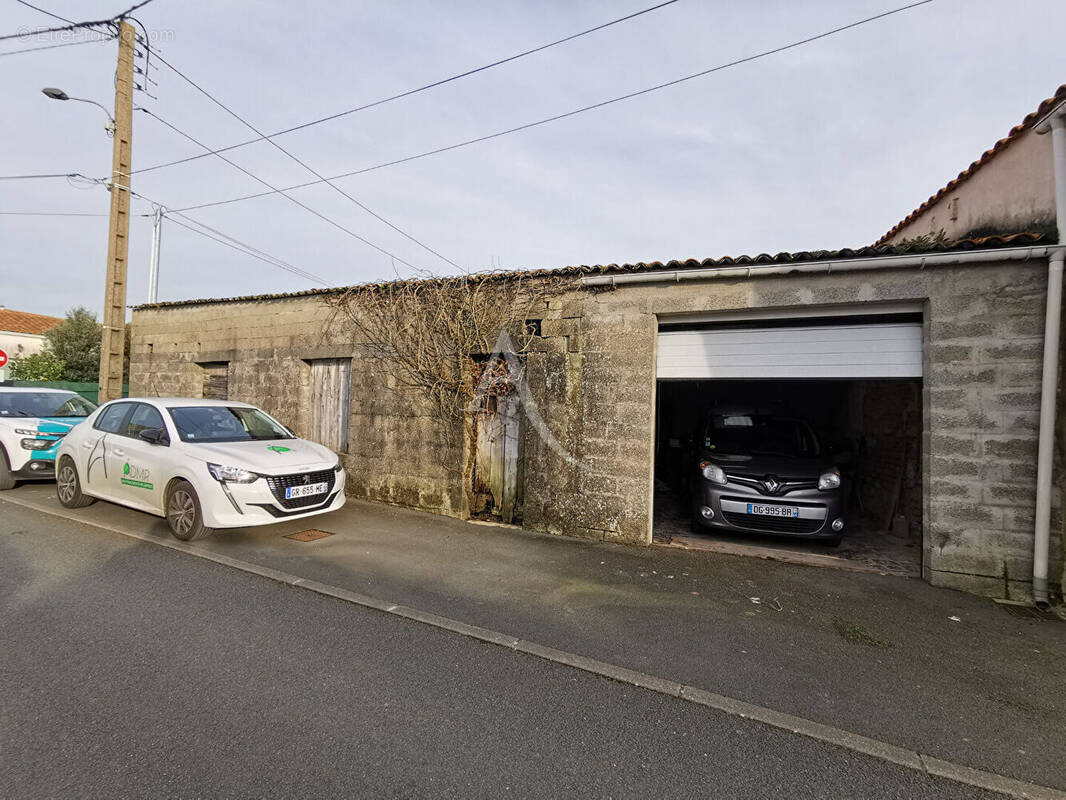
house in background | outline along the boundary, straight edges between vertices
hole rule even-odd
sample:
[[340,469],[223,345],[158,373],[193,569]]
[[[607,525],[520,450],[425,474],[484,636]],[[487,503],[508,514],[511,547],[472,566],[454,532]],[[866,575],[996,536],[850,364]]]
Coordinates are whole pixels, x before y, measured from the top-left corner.
[[7,357],[5,365],[0,368],[0,381],[9,379],[12,359],[40,352],[45,342],[44,334],[63,320],[61,318],[13,310],[0,306],[0,349]]
[[1047,114],[1066,100],[1066,86],[1063,86],[980,157],[897,224],[876,242],[874,246],[896,244],[903,240],[942,233],[950,240],[1026,232],[1054,233],[1056,228],[1056,194],[1054,174],[1051,168],[1053,154],[1052,137],[1046,127],[1040,124]]

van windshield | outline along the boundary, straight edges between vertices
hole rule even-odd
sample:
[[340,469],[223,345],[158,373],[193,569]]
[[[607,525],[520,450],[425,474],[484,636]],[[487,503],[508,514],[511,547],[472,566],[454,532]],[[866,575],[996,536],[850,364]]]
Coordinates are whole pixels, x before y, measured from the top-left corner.
[[221,406],[208,406],[176,407],[167,409],[183,442],[231,442],[272,440],[293,438],[285,428],[259,409],[242,407]]
[[810,458],[818,455],[818,443],[809,425],[800,420],[753,414],[717,414],[710,417],[706,428],[704,446],[708,449],[724,455],[769,456],[792,458]]

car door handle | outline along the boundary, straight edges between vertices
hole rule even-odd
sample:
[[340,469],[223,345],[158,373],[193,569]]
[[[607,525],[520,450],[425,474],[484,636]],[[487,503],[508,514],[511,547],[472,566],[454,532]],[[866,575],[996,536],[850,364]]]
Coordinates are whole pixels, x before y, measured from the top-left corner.
[[112,454],[116,456],[123,457],[125,456],[125,452],[123,450],[119,449],[113,449]]
[[94,443],[90,441],[86,441],[82,443],[82,447],[85,449],[90,449],[94,447]]

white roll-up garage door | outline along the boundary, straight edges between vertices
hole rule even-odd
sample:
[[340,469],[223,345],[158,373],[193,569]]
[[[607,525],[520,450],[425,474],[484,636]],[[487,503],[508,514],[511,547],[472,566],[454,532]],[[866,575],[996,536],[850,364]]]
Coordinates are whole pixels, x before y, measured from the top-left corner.
[[856,378],[913,378],[922,376],[922,326],[920,322],[865,322],[861,324],[774,326],[752,326],[660,331],[658,341],[657,374],[659,379]]

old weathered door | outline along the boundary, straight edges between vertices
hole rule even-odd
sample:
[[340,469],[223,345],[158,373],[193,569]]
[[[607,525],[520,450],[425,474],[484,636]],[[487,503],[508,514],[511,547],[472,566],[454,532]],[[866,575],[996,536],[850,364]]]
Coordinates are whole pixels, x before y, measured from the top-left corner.
[[309,438],[339,453],[345,453],[348,449],[350,397],[350,359],[319,359],[311,362],[311,432]]
[[473,479],[477,504],[476,512],[492,515],[507,523],[516,522],[519,484],[520,407],[517,391],[503,396],[486,397],[477,418],[476,460]]

